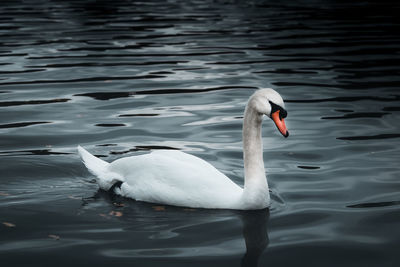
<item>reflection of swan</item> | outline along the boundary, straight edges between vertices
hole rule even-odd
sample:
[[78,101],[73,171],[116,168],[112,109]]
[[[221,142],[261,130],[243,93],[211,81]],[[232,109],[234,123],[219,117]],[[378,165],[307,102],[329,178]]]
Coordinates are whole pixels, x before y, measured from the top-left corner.
[[241,214],[241,218],[243,222],[243,235],[245,240],[246,246],[246,252],[242,259],[241,266],[244,267],[254,267],[258,266],[258,262],[261,255],[267,246],[269,242],[267,230],[267,223],[269,216],[269,210],[258,210],[256,211],[246,211]]
[[262,115],[268,115],[275,123],[282,135],[287,137],[288,133],[284,121],[286,114],[281,96],[275,91],[271,89],[262,89],[255,92],[250,98],[245,110],[243,126],[243,145],[245,176],[244,190],[204,160],[180,151],[168,150],[154,151],[148,154],[123,158],[110,163],[104,161],[92,155],[78,145],[78,150],[85,165],[97,178],[97,182],[102,189],[107,190],[111,188],[119,195],[132,198],[137,200],[179,206],[206,208],[237,209],[262,209],[268,207],[270,202],[269,190],[265,174],[261,133]]
[[[174,259],[185,258],[202,259],[205,265],[214,265],[219,260],[237,258],[242,254],[241,267],[255,267],[268,244],[268,235],[267,231],[269,216],[269,210],[241,211],[223,210],[189,209],[169,206],[155,206],[149,203],[132,201],[100,189],[93,197],[86,199],[83,203],[83,210],[102,213],[108,217],[105,221],[110,220],[113,215],[108,215],[109,211],[116,210],[122,212],[123,216],[113,218],[121,223],[112,223],[113,227],[108,230],[113,246],[105,245],[101,253],[110,257],[125,258],[142,258],[151,260],[158,259]],[[109,230],[113,229],[118,231],[119,227],[123,227],[125,231],[116,233]],[[115,239],[120,239],[120,243],[115,243]],[[206,259],[211,260],[210,264],[206,263]],[[166,208],[160,211],[160,207]],[[102,227],[98,231],[103,231]],[[96,231],[91,228],[91,232]],[[245,245],[245,254],[243,254]]]

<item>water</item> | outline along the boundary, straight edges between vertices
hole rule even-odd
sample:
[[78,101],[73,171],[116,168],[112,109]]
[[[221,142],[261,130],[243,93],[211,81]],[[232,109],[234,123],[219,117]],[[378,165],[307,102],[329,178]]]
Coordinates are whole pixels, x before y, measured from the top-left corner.
[[[381,1],[349,2],[345,1],[192,1],[37,1],[33,4],[24,1],[2,2],[0,9],[0,178],[0,258],[2,266],[68,266],[73,265],[203,266],[398,266],[400,206],[399,158],[400,152],[400,93],[399,4]],[[291,134],[287,140],[281,137],[269,120],[265,120],[263,131],[265,151],[264,156],[272,197],[272,205],[269,210],[249,212],[191,209],[163,206],[114,197],[100,191],[76,154],[77,144],[108,161],[160,148],[179,149],[207,160],[239,184],[243,184],[241,137],[242,114],[247,99],[256,88],[273,87],[285,98],[288,112],[287,125]]]

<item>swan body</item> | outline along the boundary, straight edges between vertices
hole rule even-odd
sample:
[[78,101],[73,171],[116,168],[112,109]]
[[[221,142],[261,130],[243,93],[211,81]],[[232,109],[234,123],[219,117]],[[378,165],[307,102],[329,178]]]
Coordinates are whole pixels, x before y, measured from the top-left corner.
[[[287,138],[288,133],[283,119],[286,115],[278,117],[272,113],[286,114],[282,99],[278,93],[271,89],[261,89],[252,95],[246,107],[243,126],[243,141],[245,176],[244,188],[240,187],[209,163],[195,156],[176,150],[156,150],[147,154],[122,158],[110,163],[104,161],[94,156],[79,145],[78,150],[83,162],[91,173],[96,176],[96,180],[102,190],[112,190],[117,194],[140,201],[178,206],[197,208],[232,209],[246,210],[267,208],[270,203],[269,190],[264,168],[261,132],[261,125],[263,114],[269,115],[274,121],[281,133]],[[119,187],[113,186],[119,183]]]

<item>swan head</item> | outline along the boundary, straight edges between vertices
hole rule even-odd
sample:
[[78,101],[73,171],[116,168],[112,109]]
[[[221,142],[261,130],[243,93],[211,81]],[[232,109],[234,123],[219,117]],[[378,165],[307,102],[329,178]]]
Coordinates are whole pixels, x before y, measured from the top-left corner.
[[274,90],[270,88],[262,89],[255,92],[251,98],[250,97],[250,102],[252,106],[256,111],[256,112],[260,114],[265,115],[272,119],[275,124],[280,132],[284,137],[288,137],[289,133],[285,124],[285,119],[287,115],[287,112],[285,108],[284,102],[282,98],[279,93]]

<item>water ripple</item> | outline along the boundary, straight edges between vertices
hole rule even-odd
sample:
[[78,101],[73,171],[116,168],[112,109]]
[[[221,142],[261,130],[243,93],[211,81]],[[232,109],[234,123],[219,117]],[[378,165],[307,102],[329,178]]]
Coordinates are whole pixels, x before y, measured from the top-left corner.
[[353,96],[337,97],[318,99],[289,99],[284,102],[293,103],[312,103],[333,102],[352,102],[366,100],[376,101],[389,102],[400,101],[400,95],[394,95],[391,97],[369,96]]
[[51,122],[42,121],[38,122],[22,122],[14,123],[4,124],[0,124],[0,128],[15,128],[31,126],[31,125],[44,124],[53,123]]
[[[26,1],[8,1],[0,6],[0,130],[1,182],[0,197],[1,265],[34,266],[43,265],[43,258],[68,266],[70,255],[99,266],[112,262],[129,261],[132,265],[155,266],[160,264],[177,267],[190,265],[219,266],[291,266],[310,261],[316,266],[397,266],[399,237],[396,231],[399,220],[399,134],[400,42],[399,4],[392,1],[294,1],[141,1],[38,1],[33,5]],[[263,124],[264,157],[272,203],[269,211],[249,212],[179,208],[130,200],[100,191],[93,177],[80,161],[75,148],[79,144],[108,162],[158,149],[179,149],[208,161],[238,184],[243,187],[242,121],[246,100],[257,88],[273,87],[283,96],[289,114],[285,121],[292,135],[284,140],[266,115]]]
[[363,118],[381,118],[385,115],[391,114],[392,113],[382,112],[365,112],[363,113],[356,113],[346,114],[343,116],[335,116],[325,117],[321,117],[321,119],[344,119]]
[[0,107],[16,106],[27,105],[38,105],[56,103],[61,103],[70,101],[71,99],[62,98],[60,99],[40,100],[35,100],[17,101],[10,101],[0,102]]
[[174,89],[170,88],[171,89],[164,89],[142,90],[144,91],[139,90],[130,92],[98,92],[79,94],[74,95],[77,96],[85,96],[93,98],[97,100],[108,100],[116,98],[130,97],[136,95],[158,95],[167,94],[165,95],[175,94],[188,93],[186,94],[196,93],[200,93],[216,91],[223,90],[246,89],[256,89],[256,87],[244,86],[222,86],[220,87],[215,87],[199,89],[187,88],[178,89],[178,88]]
[[154,75],[142,75],[140,76],[112,76],[108,77],[108,76],[97,77],[81,78],[77,79],[61,80],[38,80],[28,81],[10,82],[6,82],[0,83],[0,87],[2,85],[15,85],[34,84],[44,84],[65,83],[72,83],[87,82],[91,82],[100,81],[104,82],[116,80],[125,80],[146,79],[151,79],[162,78],[166,76]]
[[369,140],[385,139],[400,138],[400,134],[395,133],[393,134],[382,134],[366,136],[353,136],[341,137],[337,137],[337,139],[342,140],[356,141]]

